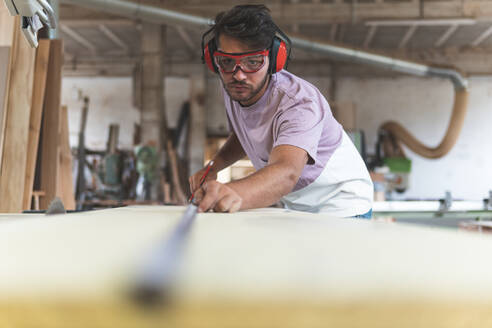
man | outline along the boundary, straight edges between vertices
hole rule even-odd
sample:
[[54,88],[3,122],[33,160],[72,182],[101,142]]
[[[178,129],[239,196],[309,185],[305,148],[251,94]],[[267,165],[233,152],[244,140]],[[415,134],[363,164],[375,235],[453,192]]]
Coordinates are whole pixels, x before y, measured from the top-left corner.
[[[214,163],[204,184],[200,187],[199,181],[207,168],[204,168],[189,178],[190,189],[195,192],[195,199],[200,211],[234,212],[240,210],[271,206],[280,200],[289,209],[313,212],[323,211],[341,217],[365,216],[370,217],[373,194],[373,186],[366,168],[358,152],[340,125],[333,117],[327,101],[313,85],[282,69],[288,58],[285,47],[288,39],[273,22],[267,8],[262,5],[240,5],[217,15],[214,26],[204,36],[213,32],[214,36],[204,49],[204,57],[208,67],[218,73],[222,83],[226,111],[232,132],[225,144],[214,157]],[[247,155],[258,171],[248,177],[225,184],[215,181],[219,171]]]

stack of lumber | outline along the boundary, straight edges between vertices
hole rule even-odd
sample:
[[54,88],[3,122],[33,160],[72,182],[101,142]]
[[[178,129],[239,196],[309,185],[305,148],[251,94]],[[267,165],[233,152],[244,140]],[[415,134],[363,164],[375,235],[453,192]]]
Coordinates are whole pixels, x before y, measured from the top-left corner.
[[[45,196],[41,198],[41,208],[46,209],[52,199],[56,196],[61,197],[67,208],[75,208],[71,179],[66,184],[61,176],[68,177],[71,173],[71,160],[68,142],[68,124],[66,111],[60,108],[61,84],[61,72],[63,57],[62,40],[40,40],[38,50],[30,48],[19,29],[20,24],[19,19],[10,17],[5,7],[0,5],[0,155],[0,212],[18,212],[31,209],[33,187],[36,174],[40,174],[41,188]],[[41,160],[40,172],[36,172],[37,161]],[[41,134],[43,143],[39,143]],[[62,169],[69,171],[62,173]]]

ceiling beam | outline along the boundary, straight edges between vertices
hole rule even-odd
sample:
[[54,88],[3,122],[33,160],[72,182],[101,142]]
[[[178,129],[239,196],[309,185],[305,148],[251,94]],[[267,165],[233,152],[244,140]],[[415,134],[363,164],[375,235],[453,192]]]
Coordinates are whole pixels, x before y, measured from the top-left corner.
[[435,43],[434,46],[437,47],[441,47],[455,32],[458,29],[459,25],[452,25],[447,29]]
[[[421,1],[411,0],[413,1],[357,1],[357,21],[389,19],[404,20],[448,20],[444,25],[456,25],[452,22],[457,19],[462,20],[466,24],[468,19],[473,18],[481,21],[492,20],[492,5],[491,1],[468,0]],[[286,25],[294,23],[309,25],[331,23],[351,23],[351,10],[353,6],[352,1],[337,0],[316,2],[303,0],[294,1],[286,0],[282,1],[269,1],[268,6],[276,23],[280,25]],[[226,0],[216,1],[202,1],[192,0],[170,1],[161,1],[126,0],[137,3],[151,3],[157,7],[168,8],[172,5],[172,9],[211,18],[218,12],[222,11],[231,5]],[[67,19],[85,18],[90,19],[95,18],[106,19],[100,13],[73,6],[62,4],[60,16]],[[110,20],[118,17],[105,14]]]
[[455,19],[411,19],[403,20],[382,20],[366,21],[365,24],[367,26],[436,26],[459,25],[472,25],[476,23],[476,20],[472,19],[457,18]]
[[97,53],[97,49],[96,46],[78,33],[69,27],[65,25],[60,25],[60,27],[61,31],[62,31],[76,42],[83,46],[93,54]]
[[479,35],[475,40],[471,42],[471,46],[476,47],[478,46],[489,37],[492,33],[492,26],[491,26],[488,28]]
[[400,42],[398,46],[398,49],[402,49],[402,48],[406,47],[406,46],[414,34],[418,27],[417,25],[414,25],[410,26]]
[[126,53],[130,52],[129,51],[129,46],[120,38],[105,25],[103,24],[99,24],[101,25],[98,25],[99,30],[109,39],[112,41],[118,46]]

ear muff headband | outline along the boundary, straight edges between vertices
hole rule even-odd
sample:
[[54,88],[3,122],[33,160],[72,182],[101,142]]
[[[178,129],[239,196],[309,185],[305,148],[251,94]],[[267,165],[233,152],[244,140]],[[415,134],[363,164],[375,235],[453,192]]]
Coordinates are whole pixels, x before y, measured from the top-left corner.
[[216,48],[215,40],[213,37],[207,44],[203,52],[203,60],[206,64],[210,71],[215,72],[213,73],[218,73],[218,67],[217,67],[213,58],[213,55],[217,49]]
[[215,26],[213,26],[202,35],[201,47],[202,53],[202,62],[206,64],[210,71],[215,72],[213,73],[218,73],[218,68],[215,63],[213,59],[213,55],[216,50],[217,50],[216,47],[215,38],[210,39],[206,45],[205,44],[205,37],[215,29]]

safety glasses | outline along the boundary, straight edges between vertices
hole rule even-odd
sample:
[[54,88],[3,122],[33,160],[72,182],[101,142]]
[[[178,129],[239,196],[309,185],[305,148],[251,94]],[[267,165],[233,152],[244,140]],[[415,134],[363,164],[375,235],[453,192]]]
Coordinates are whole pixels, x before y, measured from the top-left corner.
[[214,59],[216,64],[223,73],[234,73],[238,67],[245,73],[253,73],[259,71],[264,65],[266,61],[266,57],[269,53],[268,49],[265,50],[238,54],[230,54],[217,51],[214,54]]

